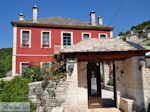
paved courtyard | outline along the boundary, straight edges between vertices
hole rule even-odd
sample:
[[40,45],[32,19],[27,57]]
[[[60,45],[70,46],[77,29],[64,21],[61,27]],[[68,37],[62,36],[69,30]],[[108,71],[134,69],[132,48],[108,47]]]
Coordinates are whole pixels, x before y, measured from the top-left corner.
[[77,86],[78,85],[76,80],[75,75],[71,77],[69,78],[71,79],[68,79],[69,86],[67,92],[66,100],[64,104],[63,103],[64,111],[65,112],[121,112],[118,109],[113,107],[114,106],[113,97],[113,92],[107,90],[103,90],[102,88],[102,94],[103,104],[105,108],[93,109],[88,109],[88,103],[87,90],[86,88],[82,88]]

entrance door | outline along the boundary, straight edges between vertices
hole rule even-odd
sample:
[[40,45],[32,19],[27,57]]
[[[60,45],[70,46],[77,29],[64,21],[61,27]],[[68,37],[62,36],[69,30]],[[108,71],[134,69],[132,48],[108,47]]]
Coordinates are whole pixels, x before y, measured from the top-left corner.
[[89,62],[87,66],[87,78],[88,82],[87,80],[88,86],[88,107],[91,108],[98,108],[102,107],[101,91],[100,71],[100,67],[98,64],[97,66],[95,62]]

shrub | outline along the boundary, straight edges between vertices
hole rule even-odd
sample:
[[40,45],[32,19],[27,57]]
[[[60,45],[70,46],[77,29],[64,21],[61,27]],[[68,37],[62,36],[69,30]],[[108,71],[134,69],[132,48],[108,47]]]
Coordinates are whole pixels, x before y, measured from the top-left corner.
[[4,75],[12,69],[12,48],[2,48],[4,49],[0,49],[0,78],[2,78],[6,76]]
[[19,77],[17,77],[15,78],[10,81],[0,81],[0,102],[30,102],[31,112],[33,112],[36,108],[36,106],[32,104],[32,103],[28,98],[29,89],[28,84],[30,81],[26,79]]
[[124,36],[119,38],[123,40],[126,41],[126,37]]
[[101,73],[100,75],[101,80],[102,84],[104,80],[104,77]]
[[41,69],[39,65],[34,66],[34,63],[30,62],[32,63],[29,63],[29,68],[26,68],[26,70],[22,72],[22,77],[27,79],[31,81],[32,82],[40,81],[44,80],[53,79],[57,79],[62,78],[66,76],[65,71],[66,73],[65,63],[65,59],[64,61],[61,57],[57,57],[52,63],[50,68],[46,69]]
[[114,79],[110,79],[107,84],[108,85],[113,86],[114,85],[113,80]]
[[39,65],[36,66],[27,68],[26,69],[24,72],[23,70],[22,77],[27,79],[31,81],[32,82],[41,81],[43,78],[44,73],[41,69]]
[[28,94],[29,90],[28,83],[30,82],[29,80],[18,77],[15,78],[10,81],[3,82],[2,80],[0,83],[0,90],[1,88],[0,94],[1,92],[0,97],[0,102],[17,102],[28,101]]

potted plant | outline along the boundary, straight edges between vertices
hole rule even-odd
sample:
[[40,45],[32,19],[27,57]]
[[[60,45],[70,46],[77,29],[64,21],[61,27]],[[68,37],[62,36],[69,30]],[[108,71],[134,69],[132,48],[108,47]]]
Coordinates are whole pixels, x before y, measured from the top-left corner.
[[42,47],[49,47],[49,44],[44,43],[43,42]]
[[22,45],[22,47],[29,47],[29,43],[27,42],[23,42]]

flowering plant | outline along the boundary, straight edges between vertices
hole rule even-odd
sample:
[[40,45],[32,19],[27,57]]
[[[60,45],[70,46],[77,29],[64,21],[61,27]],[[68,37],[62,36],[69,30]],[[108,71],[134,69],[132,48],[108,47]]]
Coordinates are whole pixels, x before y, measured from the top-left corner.
[[23,42],[22,45],[24,47],[29,47],[29,43],[27,42]]
[[28,64],[29,68],[35,67],[34,66],[34,64],[35,63],[31,62]]
[[49,47],[49,44],[44,43],[43,42],[42,47]]

